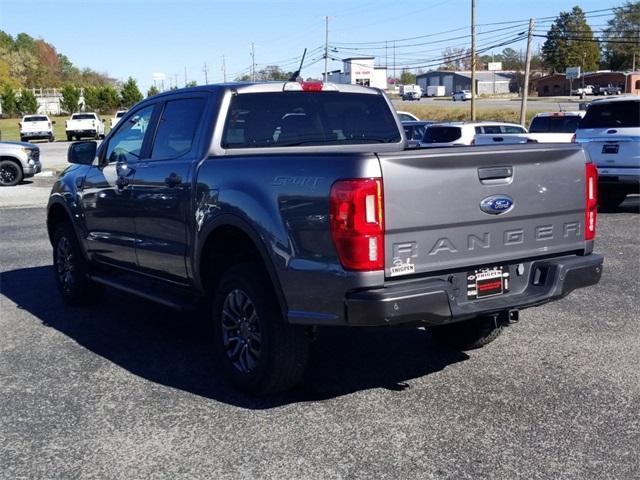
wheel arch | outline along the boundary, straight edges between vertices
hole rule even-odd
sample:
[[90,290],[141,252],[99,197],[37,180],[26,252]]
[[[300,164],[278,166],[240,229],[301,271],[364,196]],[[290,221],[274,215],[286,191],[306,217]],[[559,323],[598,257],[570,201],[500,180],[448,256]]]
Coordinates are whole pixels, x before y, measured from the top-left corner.
[[216,284],[224,270],[233,265],[247,261],[258,262],[263,268],[270,280],[281,311],[285,320],[288,311],[286,301],[274,263],[261,237],[249,223],[232,214],[222,214],[203,228],[198,235],[199,240],[194,261],[194,278],[199,288],[205,292]]

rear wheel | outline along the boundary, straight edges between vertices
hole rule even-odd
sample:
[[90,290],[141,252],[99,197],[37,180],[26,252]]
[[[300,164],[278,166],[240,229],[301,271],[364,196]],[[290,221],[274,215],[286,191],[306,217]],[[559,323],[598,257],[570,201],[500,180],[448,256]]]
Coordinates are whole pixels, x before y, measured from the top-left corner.
[[50,136],[49,136],[48,140],[50,143],[55,141],[55,137],[52,135]]
[[286,324],[271,288],[264,288],[271,283],[268,278],[257,264],[243,264],[229,268],[223,275],[213,299],[214,343],[219,363],[230,382],[239,389],[254,394],[264,394],[287,390],[296,385],[302,377],[306,366],[309,350],[309,339],[307,330],[300,326]]
[[459,350],[468,350],[482,347],[490,343],[499,337],[505,326],[493,317],[479,317],[468,320],[429,328],[435,343],[442,346]]
[[22,181],[23,177],[23,172],[21,166],[17,162],[10,160],[2,160],[0,163],[0,185],[5,186],[12,186],[16,185]]
[[73,135],[67,134],[66,137],[68,142],[71,142],[73,137],[71,136]]
[[53,253],[54,271],[56,283],[64,302],[70,305],[87,305],[95,303],[100,299],[104,289],[102,285],[92,281],[88,277],[89,269],[88,264],[82,253],[76,236],[71,226],[66,223],[61,223],[56,227],[53,239],[54,252]]

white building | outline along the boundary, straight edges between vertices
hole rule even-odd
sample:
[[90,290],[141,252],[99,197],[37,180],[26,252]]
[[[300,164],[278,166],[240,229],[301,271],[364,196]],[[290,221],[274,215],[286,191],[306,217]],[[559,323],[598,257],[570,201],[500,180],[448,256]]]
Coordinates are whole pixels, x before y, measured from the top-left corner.
[[343,59],[343,72],[331,72],[327,81],[336,83],[349,84],[368,86],[385,90],[388,88],[387,79],[387,67],[376,67],[374,64],[375,57],[354,57]]

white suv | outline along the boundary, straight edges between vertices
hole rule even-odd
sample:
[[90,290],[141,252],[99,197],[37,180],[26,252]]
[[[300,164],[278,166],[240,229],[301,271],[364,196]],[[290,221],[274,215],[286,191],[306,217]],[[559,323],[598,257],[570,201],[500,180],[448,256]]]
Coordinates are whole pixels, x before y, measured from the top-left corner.
[[590,103],[585,116],[576,131],[576,142],[583,145],[598,169],[599,205],[610,208],[615,207],[622,203],[628,194],[639,193],[640,185],[640,96],[619,96],[618,97],[596,100]]
[[516,124],[497,122],[450,122],[430,125],[427,129],[420,145],[422,147],[434,147],[468,145],[472,145],[476,134],[489,134],[493,135],[512,134],[526,134],[527,130],[520,125]]

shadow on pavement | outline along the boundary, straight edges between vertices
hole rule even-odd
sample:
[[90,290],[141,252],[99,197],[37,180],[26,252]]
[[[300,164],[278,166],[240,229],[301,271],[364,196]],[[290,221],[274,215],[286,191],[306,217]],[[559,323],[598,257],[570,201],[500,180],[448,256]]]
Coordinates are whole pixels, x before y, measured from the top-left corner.
[[622,204],[617,207],[612,208],[598,207],[598,213],[616,214],[625,213],[640,213],[640,195],[629,195]]
[[263,398],[254,398],[240,394],[225,384],[215,367],[209,345],[209,334],[205,322],[197,320],[198,315],[180,313],[109,289],[99,305],[85,308],[65,307],[59,298],[53,278],[52,267],[46,266],[2,272],[1,293],[36,317],[46,326],[58,330],[84,347],[142,378],[219,401],[250,409],[265,409],[296,402],[319,401],[366,389],[381,388],[398,391],[408,388],[407,381],[441,370],[447,366],[468,359],[465,353],[443,350],[431,344],[427,332],[416,329],[323,329],[314,344],[307,374],[301,386],[291,393]]

